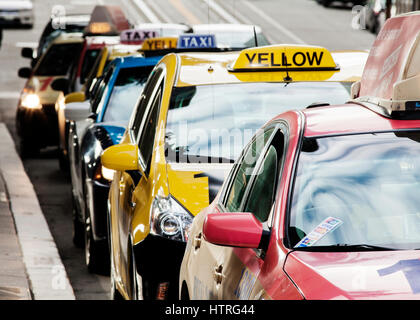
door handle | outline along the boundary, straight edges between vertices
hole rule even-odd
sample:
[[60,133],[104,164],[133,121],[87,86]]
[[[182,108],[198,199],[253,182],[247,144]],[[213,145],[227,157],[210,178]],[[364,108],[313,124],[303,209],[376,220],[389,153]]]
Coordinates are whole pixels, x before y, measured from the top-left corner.
[[194,244],[194,249],[197,250],[199,249],[201,245],[201,242],[202,234],[200,233],[194,237],[194,241],[193,246]]
[[214,279],[218,285],[222,283],[224,276],[222,270],[223,272],[223,265],[219,265],[218,267],[215,267],[214,272]]

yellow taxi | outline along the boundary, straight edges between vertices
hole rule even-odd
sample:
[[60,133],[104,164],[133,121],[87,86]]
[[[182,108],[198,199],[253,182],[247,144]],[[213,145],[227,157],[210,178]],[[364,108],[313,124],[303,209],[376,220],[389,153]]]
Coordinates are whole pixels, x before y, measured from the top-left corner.
[[108,200],[111,259],[111,298],[140,299],[177,299],[180,267],[193,218],[214,199],[227,174],[240,154],[244,146],[261,126],[276,115],[286,110],[324,104],[342,103],[349,100],[352,83],[360,78],[368,52],[331,52],[321,47],[289,45],[270,46],[245,49],[239,52],[191,52],[167,54],[158,64],[152,72],[134,111],[121,143],[105,150],[101,157],[102,165],[114,172]]
[[33,69],[27,67],[19,69],[18,73],[19,77],[28,79],[21,93],[17,108],[16,121],[17,132],[20,139],[20,150],[22,155],[27,155],[35,153],[41,148],[52,145],[57,145],[58,140],[57,115],[55,108],[55,103],[60,93],[59,89],[68,78],[71,65],[76,61],[82,49],[84,40],[82,33],[69,33],[61,35],[56,39],[52,43],[36,64]]

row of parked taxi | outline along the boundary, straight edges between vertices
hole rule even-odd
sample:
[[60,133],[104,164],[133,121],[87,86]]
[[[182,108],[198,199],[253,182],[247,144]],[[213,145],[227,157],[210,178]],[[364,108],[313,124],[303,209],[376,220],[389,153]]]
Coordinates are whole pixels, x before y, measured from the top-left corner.
[[32,67],[19,70],[19,76],[28,78],[19,102],[16,118],[22,156],[30,156],[49,145],[59,146],[60,169],[70,172],[72,185],[74,244],[85,249],[86,264],[90,271],[110,275],[110,291],[112,299],[319,299],[342,298],[417,298],[416,281],[407,270],[419,269],[420,221],[417,188],[420,182],[418,94],[420,14],[391,18],[379,35],[371,51],[330,51],[320,46],[269,44],[259,27],[244,25],[201,25],[145,24],[132,27],[117,7],[98,6],[83,23],[80,32],[56,32],[37,55],[27,49],[21,53],[34,59]]

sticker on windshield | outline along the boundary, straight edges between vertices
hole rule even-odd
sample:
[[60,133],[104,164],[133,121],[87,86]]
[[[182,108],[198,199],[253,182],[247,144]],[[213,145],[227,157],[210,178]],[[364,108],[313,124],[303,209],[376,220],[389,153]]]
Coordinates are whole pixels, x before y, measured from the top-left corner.
[[295,246],[295,248],[300,247],[308,247],[313,245],[321,239],[327,234],[331,232],[341,225],[343,223],[340,219],[332,217],[329,217],[324,220],[312,231],[298,242]]

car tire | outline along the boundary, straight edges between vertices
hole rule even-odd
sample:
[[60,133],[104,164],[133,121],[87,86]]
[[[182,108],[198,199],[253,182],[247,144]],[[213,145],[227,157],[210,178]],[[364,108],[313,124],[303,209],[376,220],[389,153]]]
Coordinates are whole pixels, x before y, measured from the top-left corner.
[[67,158],[66,158],[61,150],[59,150],[58,161],[59,159],[59,166],[61,171],[67,173],[69,172],[69,162]]
[[72,202],[73,204],[72,212],[73,226],[73,244],[78,248],[84,248],[85,241],[84,236],[84,225],[80,220],[78,216],[74,198],[72,196],[73,200]]
[[94,241],[93,234],[90,222],[88,218],[85,224],[85,261],[89,272],[107,276],[110,274],[109,257],[108,243],[105,241]]
[[143,282],[142,277],[138,274],[133,249],[131,249],[131,268],[130,272],[131,278],[131,299],[134,300],[143,300]]

